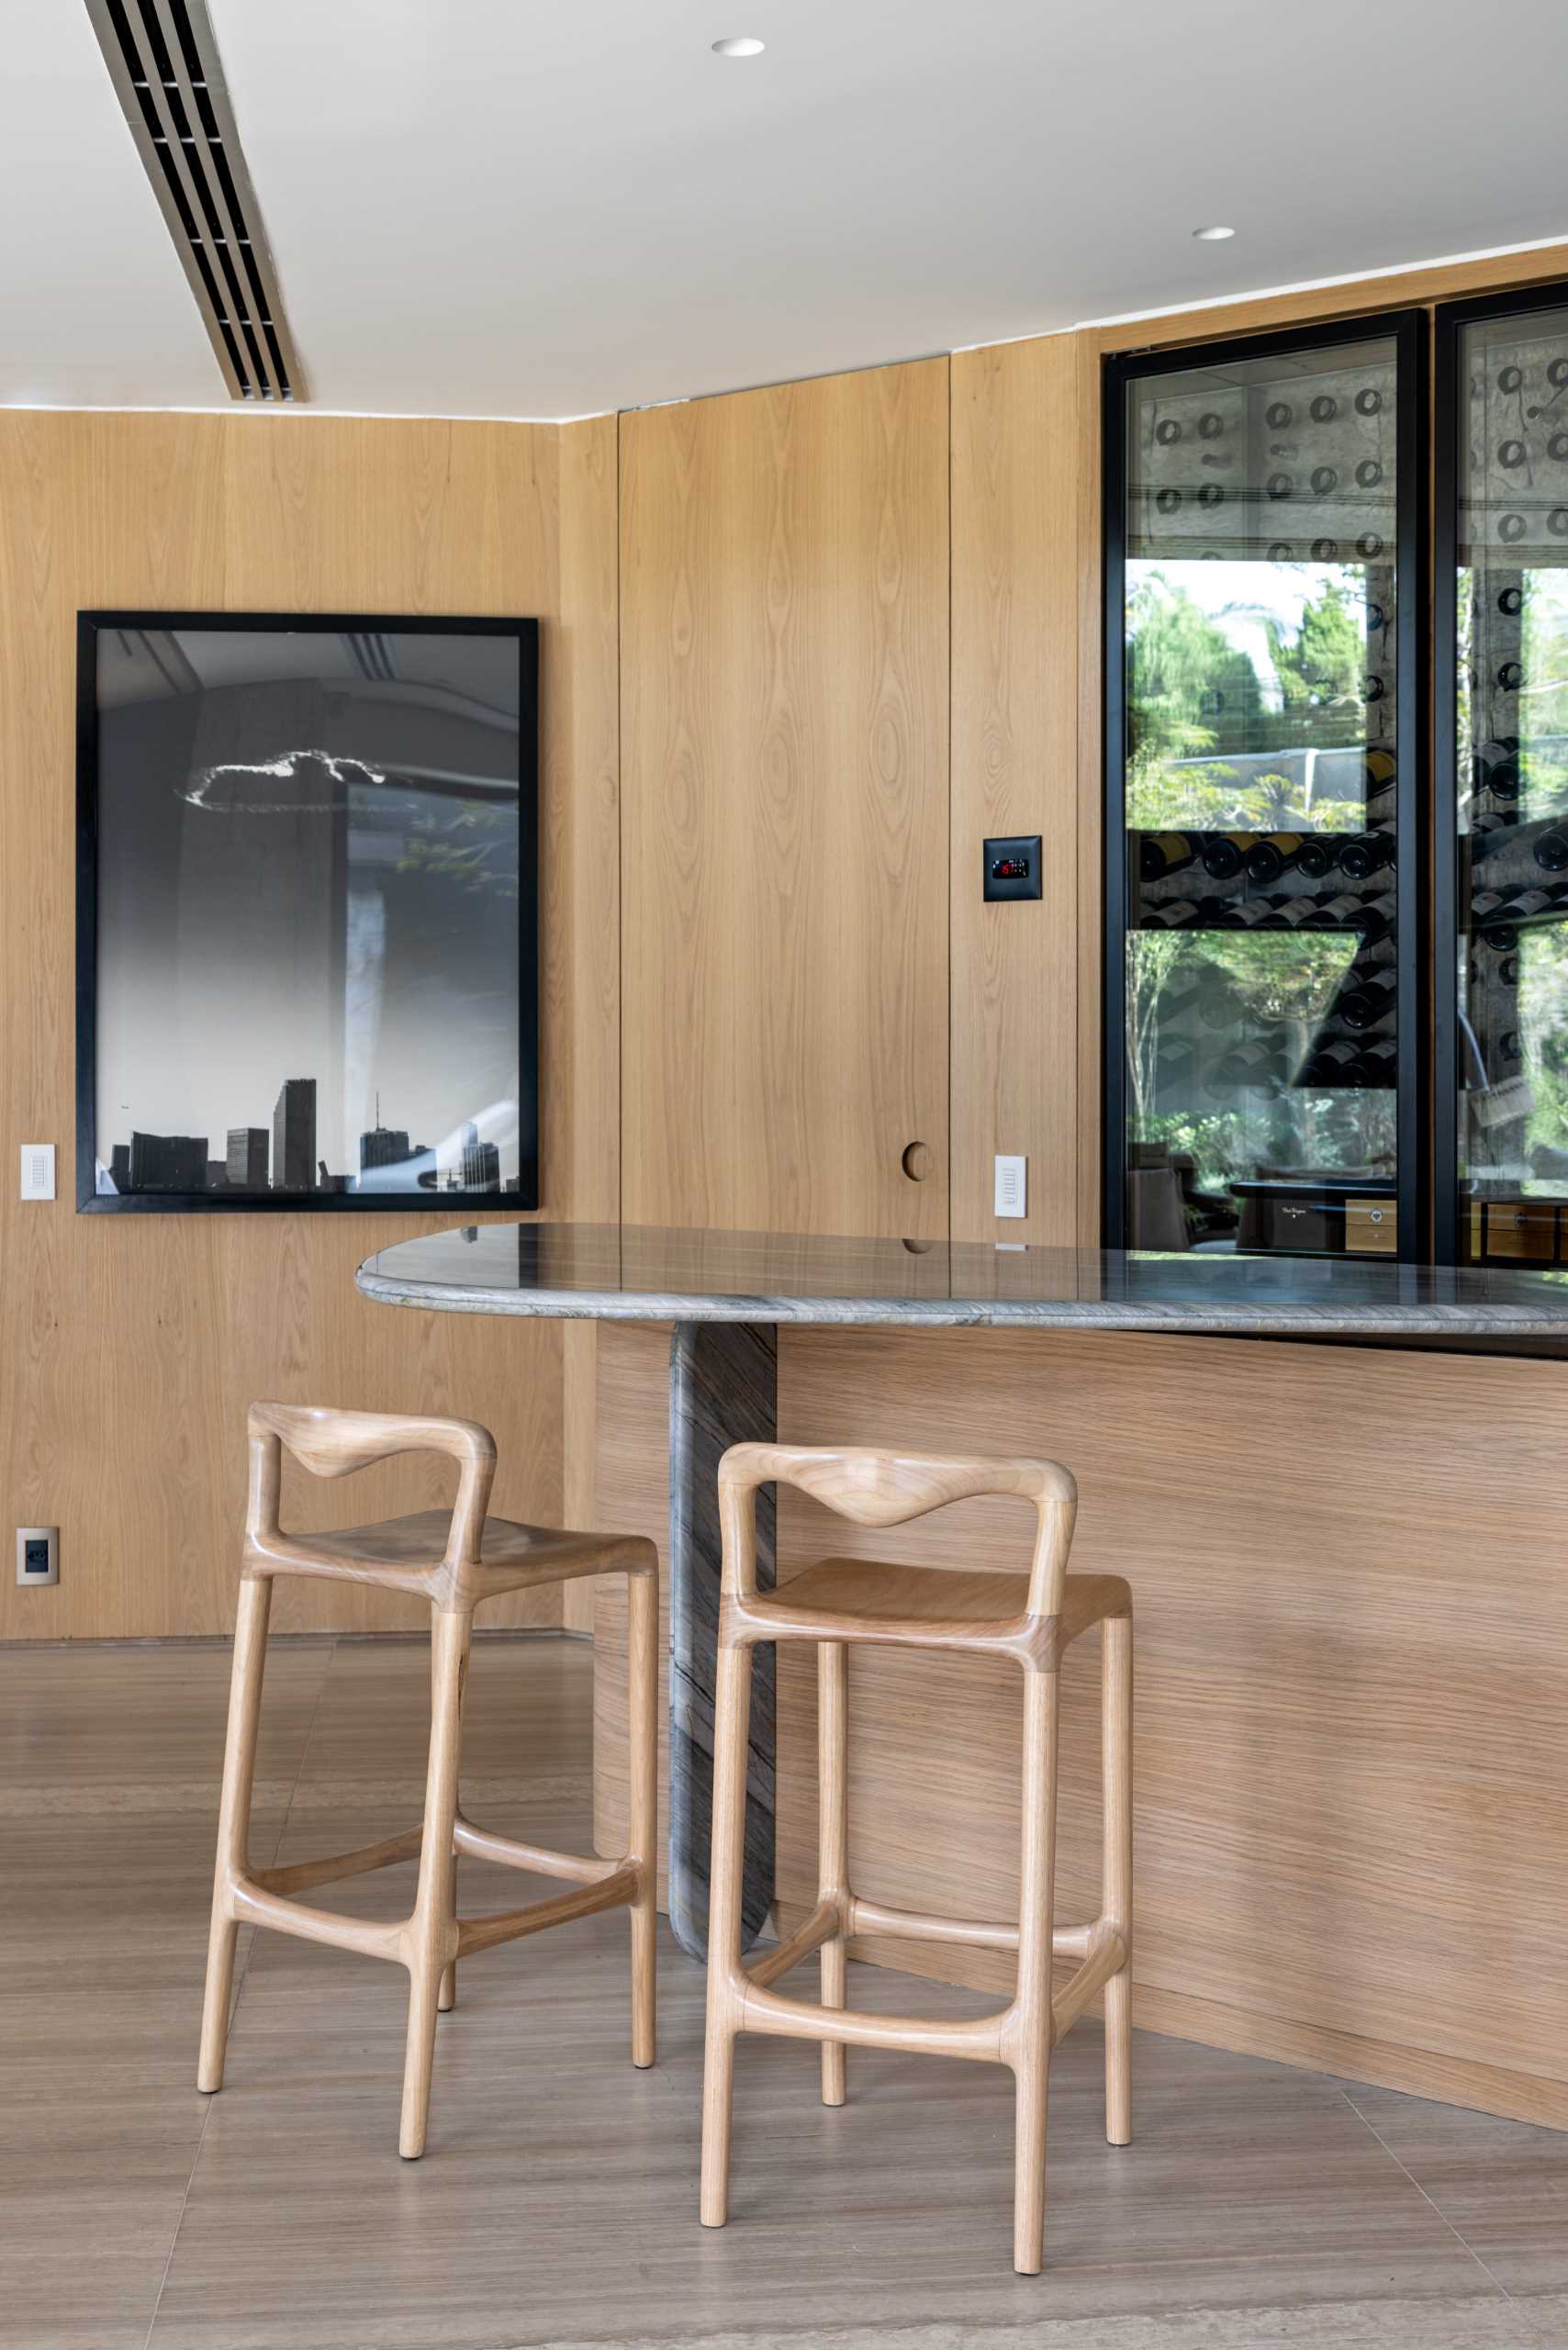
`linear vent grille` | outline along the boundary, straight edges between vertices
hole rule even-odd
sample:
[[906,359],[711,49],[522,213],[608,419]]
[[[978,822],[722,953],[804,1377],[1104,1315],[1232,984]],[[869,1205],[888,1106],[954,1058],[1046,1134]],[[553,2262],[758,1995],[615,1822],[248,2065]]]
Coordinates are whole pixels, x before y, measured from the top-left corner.
[[244,400],[294,401],[306,397],[254,193],[237,134],[210,22],[203,0],[86,0],[86,6],[127,118],[233,397]]

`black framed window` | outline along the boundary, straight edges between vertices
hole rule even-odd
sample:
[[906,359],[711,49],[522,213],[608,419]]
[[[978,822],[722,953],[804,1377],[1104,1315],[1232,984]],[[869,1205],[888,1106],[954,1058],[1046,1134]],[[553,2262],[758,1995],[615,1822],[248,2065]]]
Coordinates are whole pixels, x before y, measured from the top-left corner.
[[1415,1257],[1421,1248],[1426,1167],[1419,1116],[1421,533],[1426,320],[1417,313],[1118,361],[1108,367],[1106,425],[1106,1240],[1111,1247]]
[[1438,814],[1435,1240],[1439,1262],[1568,1263],[1568,286],[1442,307],[1437,319],[1436,639]]

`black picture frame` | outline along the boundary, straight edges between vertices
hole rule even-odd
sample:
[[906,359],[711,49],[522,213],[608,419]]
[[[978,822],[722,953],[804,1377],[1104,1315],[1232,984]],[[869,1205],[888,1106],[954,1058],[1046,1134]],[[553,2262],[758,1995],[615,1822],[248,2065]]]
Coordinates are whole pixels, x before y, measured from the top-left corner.
[[1104,363],[1103,386],[1103,702],[1102,1216],[1103,1247],[1126,1248],[1126,939],[1127,874],[1125,785],[1126,738],[1124,647],[1126,523],[1126,397],[1128,386],[1144,377],[1393,337],[1397,368],[1396,442],[1400,487],[1395,554],[1397,580],[1397,738],[1402,746],[1395,792],[1397,832],[1395,878],[1399,899],[1396,1112],[1396,1257],[1402,1264],[1426,1261],[1432,1208],[1430,1081],[1425,1039],[1431,1013],[1431,920],[1427,885],[1431,801],[1421,782],[1428,771],[1429,724],[1427,689],[1428,498],[1428,321],[1423,309],[1365,313],[1319,325],[1111,355]]
[[[376,613],[140,610],[93,608],[77,612],[76,744],[76,1203],[78,1214],[468,1214],[535,1210],[539,1205],[540,992],[539,971],[539,621],[536,618]],[[99,1193],[96,1188],[97,912],[99,837],[98,638],[108,630],[493,636],[516,642],[519,666],[519,763],[518,1026],[520,1103],[523,1113],[517,1192],[444,1190],[440,1192],[221,1191]]]

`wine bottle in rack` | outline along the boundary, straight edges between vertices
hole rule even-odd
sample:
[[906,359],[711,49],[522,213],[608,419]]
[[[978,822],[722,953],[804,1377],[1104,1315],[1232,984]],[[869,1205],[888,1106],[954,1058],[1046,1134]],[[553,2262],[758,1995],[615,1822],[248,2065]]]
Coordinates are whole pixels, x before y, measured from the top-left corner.
[[1356,1082],[1371,1087],[1387,1088],[1394,1085],[1397,1074],[1397,1045],[1394,1040],[1378,1038],[1358,1052],[1351,1068],[1351,1073]]
[[1141,834],[1138,852],[1140,878],[1146,882],[1156,880],[1179,871],[1193,863],[1196,853],[1193,840],[1187,834],[1178,831]]
[[1328,873],[1334,861],[1331,848],[1325,837],[1315,835],[1303,836],[1294,862],[1296,871],[1306,878],[1320,878]]
[[1350,836],[1339,848],[1338,859],[1339,868],[1349,878],[1366,879],[1394,860],[1394,841],[1387,834],[1373,832],[1365,834]]
[[1374,813],[1386,811],[1393,807],[1397,782],[1397,766],[1394,752],[1382,745],[1369,745],[1364,755],[1364,796],[1366,815],[1370,822]]
[[1157,1004],[1157,1018],[1162,1027],[1175,1024],[1197,1010],[1203,997],[1203,990],[1194,984],[1182,984],[1174,977],[1161,989]]
[[1200,860],[1205,872],[1214,879],[1227,879],[1235,878],[1243,868],[1243,845],[1233,836],[1225,833],[1208,836],[1200,852]]
[[1538,838],[1533,845],[1533,856],[1536,863],[1546,871],[1554,873],[1568,869],[1568,833],[1556,827]]
[[1279,1036],[1239,1044],[1224,1055],[1218,1063],[1209,1088],[1277,1084],[1286,1072],[1287,1062]]
[[1247,878],[1255,884],[1266,885],[1277,879],[1300,856],[1303,845],[1301,834],[1281,832],[1263,836],[1245,854],[1244,864]]
[[1394,932],[1397,918],[1398,905],[1396,893],[1390,891],[1361,903],[1361,925],[1367,945],[1375,944]]
[[1145,907],[1142,911],[1140,926],[1147,929],[1171,929],[1193,926],[1201,921],[1201,910],[1195,902],[1189,901],[1173,901]]
[[1215,927],[1225,930],[1253,930],[1268,926],[1274,918],[1277,901],[1268,896],[1229,903],[1216,920]]
[[1328,930],[1359,927],[1365,912],[1365,901],[1358,895],[1340,893],[1329,898],[1314,900],[1305,927]]
[[1397,973],[1390,968],[1371,973],[1358,985],[1342,996],[1335,1007],[1338,1016],[1347,1026],[1361,1031],[1372,1028],[1394,1011],[1397,998]]

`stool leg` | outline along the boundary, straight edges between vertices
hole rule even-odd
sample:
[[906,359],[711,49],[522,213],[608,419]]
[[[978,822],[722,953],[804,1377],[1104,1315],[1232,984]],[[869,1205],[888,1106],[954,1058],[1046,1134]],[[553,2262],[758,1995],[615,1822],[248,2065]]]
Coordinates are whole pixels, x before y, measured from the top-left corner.
[[1037,2274],[1043,2260],[1048,2070],[1054,2035],[1052,2007],[1052,1943],[1057,1766],[1059,1682],[1056,1672],[1028,1671],[1025,1682],[1023,1839],[1019,1920],[1020,1937],[1013,2065],[1016,2078],[1014,2267],[1020,2274]]
[[[847,1647],[845,1642],[821,1641],[818,1646],[819,1843],[819,1899],[834,1897],[846,1903],[848,1892],[847,1856],[848,1819],[847,1752]],[[821,1993],[823,2008],[843,2009],[846,1997],[846,1935],[842,1929],[821,1948]],[[828,2107],[843,2106],[846,2098],[846,2047],[842,2042],[823,2042],[822,2045],[822,2101]]]
[[653,2065],[655,2055],[655,2019],[658,1651],[659,1604],[657,1574],[648,1572],[629,1576],[629,1849],[640,1870],[639,1888],[631,1908],[633,2002],[633,2062],[640,2069]]
[[[437,2000],[437,2013],[450,2012],[454,2009],[456,1995],[456,1963],[454,1958],[447,1964],[442,1975]],[[438,1647],[433,1636],[431,1645],[431,1703],[432,1724],[437,1702]],[[457,1877],[458,1857],[454,1844],[451,1858],[449,1894],[451,1913],[455,1919],[457,1905]],[[465,1697],[465,1677],[462,1695]],[[458,1735],[461,1740],[461,1719]]]
[[1103,1628],[1103,1913],[1123,1936],[1127,1962],[1106,1985],[1104,1995],[1106,2136],[1111,2144],[1125,2145],[1131,2141],[1131,1964],[1133,1922],[1132,1780],[1133,1636],[1131,1617],[1106,1618]]
[[426,2141],[439,1991],[442,1974],[455,1956],[457,1935],[450,1864],[458,1792],[463,1687],[468,1665],[472,1612],[432,1607],[433,1697],[423,1831],[415,1907],[406,1930],[406,1954],[410,1987],[398,2153],[407,2160],[421,2156]]
[[703,2226],[721,2227],[727,2220],[734,2048],[744,1989],[739,1985],[747,1762],[752,1662],[749,1646],[731,1645],[719,1648],[715,1704],[713,1819],[710,1867],[711,1900],[700,2215]]
[[231,1880],[248,1871],[248,1839],[272,1589],[272,1577],[246,1575],[241,1581],[234,1645],[197,2082],[199,2090],[212,2094],[222,2087],[232,1991],[238,1927],[231,1906]]

